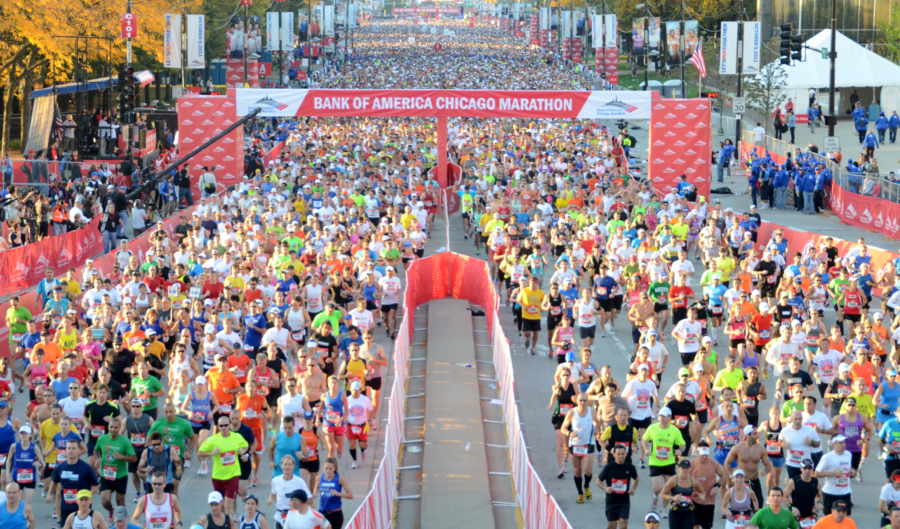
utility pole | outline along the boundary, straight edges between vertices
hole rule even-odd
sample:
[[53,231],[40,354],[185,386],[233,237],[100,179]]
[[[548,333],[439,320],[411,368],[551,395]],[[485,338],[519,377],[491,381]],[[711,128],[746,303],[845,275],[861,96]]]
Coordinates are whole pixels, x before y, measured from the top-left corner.
[[182,38],[181,68],[182,78],[181,83],[183,94],[186,86],[186,59],[188,46],[187,37],[187,17],[186,8],[183,4],[182,13],[181,36]]
[[243,54],[243,61],[244,83],[247,84],[248,58],[248,51],[249,19],[249,6],[245,4],[243,9],[244,13],[243,20],[243,32],[241,36],[243,40],[242,44]]
[[645,83],[644,90],[649,90],[649,42],[650,28],[649,28],[651,17],[648,1],[644,3],[645,10],[646,10],[644,38],[643,46],[644,50],[645,74]]
[[557,9],[557,33],[556,37],[557,51],[557,60],[562,61],[561,51],[561,47],[560,43],[562,38],[562,35],[564,28],[563,22],[561,14],[561,6],[558,2]]
[[[126,40],[126,68],[132,67],[133,57],[132,38],[129,36]],[[126,14],[132,14],[132,0],[127,0],[126,7]],[[122,87],[119,87],[121,91]]]
[[837,0],[832,0],[831,4],[831,41],[829,53],[830,62],[829,97],[828,133],[828,137],[834,137],[835,117],[835,82],[836,72],[835,68],[836,62],[836,49],[837,17],[836,12],[837,4]]
[[[737,97],[742,97],[743,53],[743,34],[744,12],[744,5],[743,0],[740,0],[739,9],[738,35],[737,64]],[[741,138],[742,134],[741,115],[736,113],[736,124],[734,145],[739,156],[741,151]]]
[[[683,16],[680,22],[680,38],[679,42],[680,56],[680,74],[682,98],[687,98],[685,79],[685,47],[686,43],[685,32],[685,22]],[[684,5],[682,1],[682,14],[684,14]]]
[[307,86],[309,86],[309,81],[311,70],[311,55],[312,57],[311,42],[312,21],[311,12],[311,4],[312,0],[307,0],[308,11],[307,30],[306,61],[307,59]]
[[276,81],[276,87],[284,79],[284,49],[283,45],[284,35],[282,14],[283,2],[277,2],[279,6],[278,14],[279,30],[278,40],[279,44],[279,75]]

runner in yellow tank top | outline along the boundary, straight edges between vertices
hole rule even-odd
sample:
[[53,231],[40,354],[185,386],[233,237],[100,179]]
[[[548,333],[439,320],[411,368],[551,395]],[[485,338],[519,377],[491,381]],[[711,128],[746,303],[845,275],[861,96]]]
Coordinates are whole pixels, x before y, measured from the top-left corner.
[[56,336],[56,340],[60,348],[64,354],[75,349],[78,343],[78,338],[77,331],[72,326],[68,318],[64,318],[59,329],[57,331]]
[[365,389],[365,379],[368,369],[366,362],[359,357],[360,345],[356,343],[352,343],[348,346],[350,358],[343,363],[340,370],[338,379],[346,381],[348,393],[350,385],[355,381],[359,381],[362,385],[363,392]]

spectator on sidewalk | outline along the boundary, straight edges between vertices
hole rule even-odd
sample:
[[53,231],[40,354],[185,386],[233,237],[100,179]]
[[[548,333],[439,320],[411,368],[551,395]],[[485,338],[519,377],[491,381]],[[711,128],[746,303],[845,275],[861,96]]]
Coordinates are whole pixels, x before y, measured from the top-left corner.
[[900,128],[900,115],[898,115],[896,110],[894,110],[888,121],[889,131],[889,140],[892,144],[896,142],[898,128]]
[[883,111],[882,111],[877,119],[876,118],[875,126],[878,136],[878,140],[882,145],[885,141],[885,137],[889,124],[888,119]]

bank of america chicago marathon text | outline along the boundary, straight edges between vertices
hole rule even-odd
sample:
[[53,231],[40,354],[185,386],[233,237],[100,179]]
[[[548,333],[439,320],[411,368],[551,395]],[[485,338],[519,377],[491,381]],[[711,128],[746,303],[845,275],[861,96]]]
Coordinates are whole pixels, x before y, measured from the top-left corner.
[[367,97],[313,96],[313,106],[314,110],[427,110],[431,109],[446,110],[488,110],[534,112],[572,112],[574,107],[572,98],[505,98],[483,97],[445,96],[430,97],[410,96]]

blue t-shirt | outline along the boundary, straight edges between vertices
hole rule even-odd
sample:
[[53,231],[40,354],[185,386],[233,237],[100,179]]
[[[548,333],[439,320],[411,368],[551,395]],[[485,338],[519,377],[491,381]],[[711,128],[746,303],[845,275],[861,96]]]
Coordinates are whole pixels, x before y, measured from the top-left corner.
[[720,284],[716,287],[707,287],[707,291],[706,293],[710,301],[710,304],[714,306],[721,306],[723,301],[723,295],[727,292],[727,288],[724,285]]
[[[67,462],[63,462],[57,465],[53,472],[52,477],[52,482],[60,484],[59,490],[65,491],[70,490],[80,491],[81,490],[90,490],[91,487],[99,485],[99,479],[93,468],[85,461],[79,460],[73,465]],[[68,503],[62,497],[61,502],[62,509],[68,511],[74,511],[78,508],[76,502]]]
[[59,401],[69,396],[69,385],[74,382],[76,383],[78,382],[76,378],[70,376],[65,380],[61,380],[57,379],[52,381],[51,385],[56,395],[57,401]]
[[[259,347],[261,343],[262,334],[251,328],[250,328],[248,324],[246,334],[245,345],[256,347]],[[266,317],[262,314],[257,315],[249,315],[245,316],[245,324],[248,323],[260,328],[265,329],[266,327]]]

